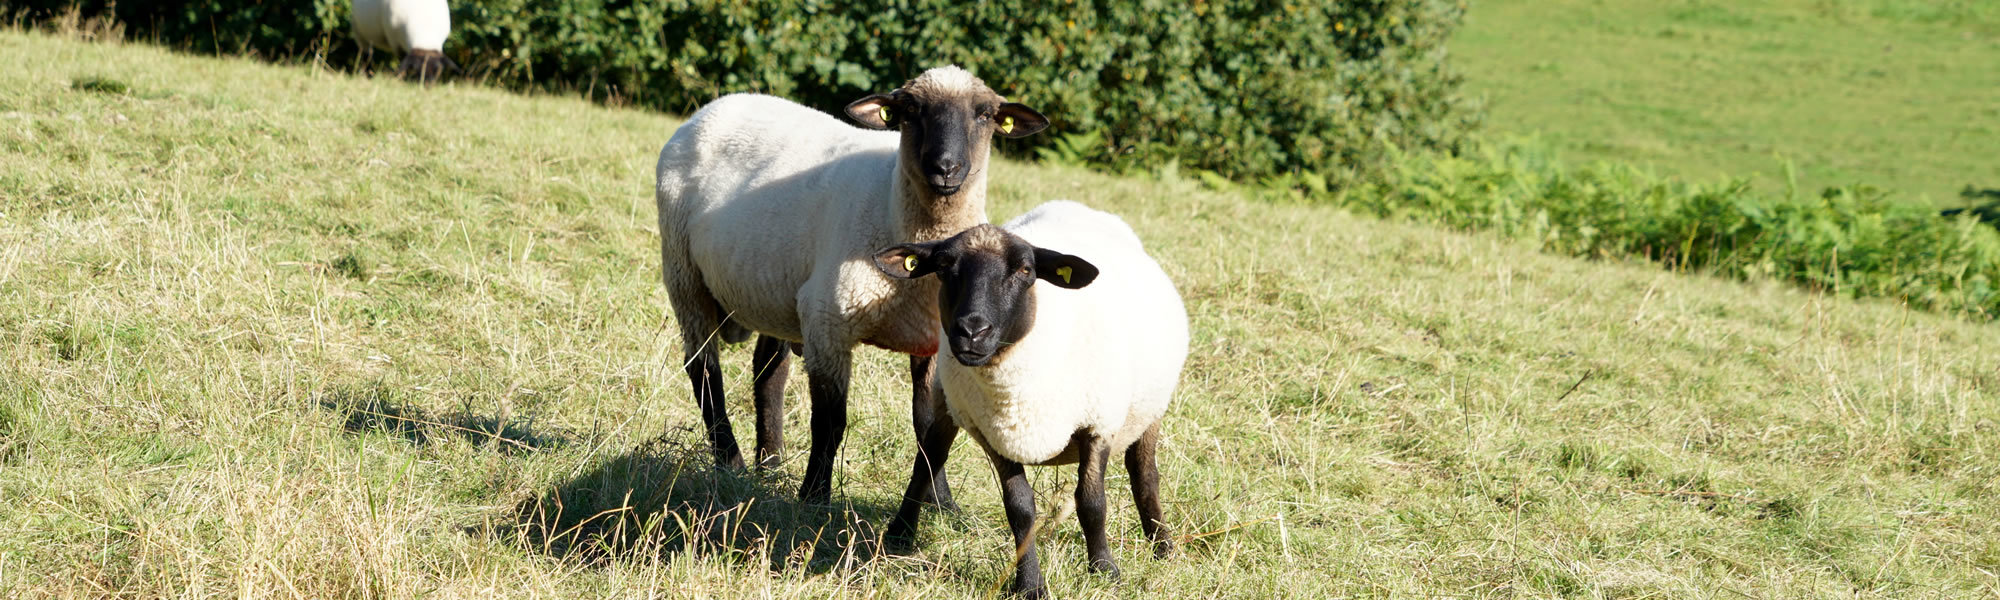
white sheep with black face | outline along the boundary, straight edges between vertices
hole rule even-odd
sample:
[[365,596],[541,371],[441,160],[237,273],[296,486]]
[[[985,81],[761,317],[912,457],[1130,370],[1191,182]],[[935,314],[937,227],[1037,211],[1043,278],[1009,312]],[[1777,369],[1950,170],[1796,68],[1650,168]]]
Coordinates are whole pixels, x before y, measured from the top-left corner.
[[374,49],[404,54],[397,72],[399,76],[413,75],[427,83],[435,81],[448,72],[457,70],[458,66],[442,54],[442,47],[451,32],[450,10],[445,0],[351,0],[351,24],[353,37],[363,47],[363,63]]
[[938,280],[939,325],[949,343],[951,359],[938,366],[938,379],[951,420],[936,420],[924,435],[905,500],[889,530],[891,540],[912,540],[922,494],[945,461],[958,428],[963,428],[986,452],[1001,480],[1008,518],[1020,552],[1014,591],[1033,598],[1045,593],[1029,530],[1034,521],[1034,496],[1021,466],[1079,463],[1076,503],[1093,570],[1117,573],[1105,535],[1104,469],[1110,455],[1122,451],[1145,532],[1161,557],[1173,551],[1159,503],[1155,454],[1160,420],[1166,412],[1186,358],[1189,336],[1185,308],[1171,281],[1121,218],[1072,202],[1050,202],[1000,227],[979,225],[942,241],[896,245],[876,253],[875,266],[893,279]]
[[[774,465],[781,449],[782,399],[788,342],[802,352],[812,400],[812,447],[799,495],[811,501],[829,498],[832,460],[844,434],[852,348],[867,344],[911,355],[913,426],[923,432],[937,407],[931,396],[932,358],[938,347],[933,283],[889,279],[870,267],[871,252],[890,243],[937,240],[984,221],[991,137],[1025,137],[1045,128],[1048,120],[1032,109],[1004,99],[967,71],[949,66],[931,69],[892,92],[867,96],[847,106],[848,117],[878,132],[859,129],[813,109],[771,96],[739,94],[722,97],[693,114],[662,149],[656,173],[663,277],[680,329],[690,377],[718,465],[743,465],[724,407],[716,340],[762,333],[753,357],[760,465]],[[937,500],[948,505],[949,492],[940,484]]]

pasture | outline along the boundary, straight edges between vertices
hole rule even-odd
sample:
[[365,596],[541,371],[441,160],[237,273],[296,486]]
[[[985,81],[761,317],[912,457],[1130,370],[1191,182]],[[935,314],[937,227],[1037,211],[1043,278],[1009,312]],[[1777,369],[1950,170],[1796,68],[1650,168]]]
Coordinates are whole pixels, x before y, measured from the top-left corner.
[[[1007,583],[1009,538],[990,468],[962,436],[949,468],[964,514],[927,513],[916,554],[884,555],[877,539],[903,488],[913,450],[901,357],[861,349],[831,506],[794,501],[806,449],[803,377],[788,391],[788,461],[772,474],[711,471],[658,276],[653,160],[678,121],[656,114],[464,86],[428,88],[319,68],[207,58],[9,30],[0,35],[0,293],[0,595],[20,598],[989,597]],[[1045,517],[1043,568],[1057,597],[1416,598],[1965,598],[2000,594],[2000,328],[1882,303],[1823,297],[1779,283],[1740,283],[1643,264],[1546,256],[1517,242],[1212,191],[1168,168],[1139,178],[1009,161],[994,165],[991,217],[1002,221],[1046,199],[1069,198],[1124,215],[1187,297],[1194,340],[1179,399],[1165,422],[1160,458],[1166,517],[1184,538],[1177,558],[1149,559],[1128,497],[1112,493],[1110,525],[1125,578],[1117,583],[1083,573],[1083,541],[1065,509],[1073,469],[1031,469]],[[738,436],[748,436],[748,347],[723,352]]]
[[1536,136],[1571,159],[1637,163],[1696,181],[1748,176],[1765,189],[1785,189],[1788,163],[1800,188],[1813,193],[1825,187],[1861,183],[1891,191],[1904,199],[1956,206],[1963,187],[2000,188],[2000,164],[1991,159],[2000,143],[2000,3],[1972,1],[1892,0],[1784,0],[1750,3],[1686,1],[1493,0],[1470,3],[1465,23],[1450,44],[1455,66],[1466,76],[1466,93],[1488,100],[1487,131]]

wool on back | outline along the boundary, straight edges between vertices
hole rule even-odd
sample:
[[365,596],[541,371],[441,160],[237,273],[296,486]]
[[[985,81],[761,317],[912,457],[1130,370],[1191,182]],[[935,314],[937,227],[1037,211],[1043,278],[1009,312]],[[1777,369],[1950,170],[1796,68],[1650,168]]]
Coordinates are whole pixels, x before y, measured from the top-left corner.
[[[774,96],[736,94],[717,99],[692,116],[662,151],[659,185],[673,201],[660,206],[663,243],[685,244],[691,268],[703,269],[696,275],[734,319],[751,329],[795,341],[803,341],[802,302],[811,309],[852,313],[822,315],[827,323],[874,327],[893,321],[877,343],[901,351],[936,350],[927,311],[910,311],[895,299],[914,283],[892,281],[875,272],[865,259],[872,249],[899,241],[890,225],[895,209],[899,135],[893,131],[863,131],[822,112]],[[814,277],[839,278],[841,285],[808,286]],[[838,298],[804,298],[801,292],[839,294]],[[692,171],[668,165],[704,165],[704,170]],[[854,339],[872,332],[850,332]]]
[[450,12],[446,0],[353,0],[351,17],[354,39],[380,50],[406,52],[413,50],[441,50],[450,33]]

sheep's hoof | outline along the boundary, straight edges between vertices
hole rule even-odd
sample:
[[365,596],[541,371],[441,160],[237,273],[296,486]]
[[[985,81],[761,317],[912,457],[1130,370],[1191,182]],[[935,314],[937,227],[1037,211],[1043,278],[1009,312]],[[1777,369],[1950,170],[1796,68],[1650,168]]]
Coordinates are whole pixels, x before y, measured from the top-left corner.
[[816,486],[809,483],[802,485],[798,493],[798,497],[802,503],[814,505],[823,505],[830,504],[831,493],[830,485],[820,485]]
[[885,552],[891,555],[903,556],[914,553],[917,547],[916,537],[913,531],[898,531],[898,528],[892,527],[889,532],[884,535],[883,543]]
[[745,466],[743,460],[740,455],[726,458],[718,458],[715,468],[719,471],[726,471],[739,472],[743,470]]
[[1177,546],[1173,541],[1164,539],[1154,542],[1154,555],[1156,559],[1165,559],[1170,558],[1177,553]]
[[1023,590],[1018,588],[1013,590],[1016,595],[1025,600],[1044,600],[1049,596],[1045,586],[1037,586],[1030,589]]
[[1112,560],[1108,559],[1092,560],[1089,566],[1089,570],[1115,581],[1119,580],[1122,575],[1121,571]]

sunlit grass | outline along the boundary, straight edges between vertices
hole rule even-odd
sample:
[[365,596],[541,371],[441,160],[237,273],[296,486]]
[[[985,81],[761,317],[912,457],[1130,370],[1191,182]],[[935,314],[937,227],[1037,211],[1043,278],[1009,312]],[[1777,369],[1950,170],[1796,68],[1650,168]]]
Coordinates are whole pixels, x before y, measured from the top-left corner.
[[[336,70],[265,65],[9,32],[0,39],[0,275],[0,595],[11,597],[981,597],[1005,586],[1009,538],[990,470],[966,441],[949,467],[966,514],[927,516],[915,556],[883,556],[873,540],[898,497],[912,456],[900,359],[862,350],[832,507],[793,501],[805,451],[803,385],[791,389],[789,461],[774,474],[719,474],[707,469],[658,274],[650,170],[675,119],[572,100],[354,78]],[[993,217],[1004,220],[1045,199],[1070,198],[1125,215],[1180,286],[1191,313],[1195,347],[1161,447],[1162,494],[1185,551],[1168,562],[1148,558],[1128,498],[1114,493],[1111,516],[1123,582],[1086,575],[1076,525],[1058,522],[1041,549],[1052,590],[1062,597],[1979,597],[2000,591],[1998,328],[1874,303],[1816,297],[1779,284],[1741,284],[1639,264],[1554,258],[1503,240],[1222,195],[1179,177],[1128,178],[1006,161],[995,166]],[[738,429],[747,432],[747,347],[724,353]],[[1070,468],[1031,470],[1048,515],[1069,496]]]
[[1697,180],[1757,175],[1760,188],[1784,190],[1787,162],[1796,167],[1797,183],[1810,194],[1824,187],[1861,183],[1883,188],[1910,200],[1957,206],[1963,187],[2000,188],[2000,161],[1991,160],[2000,134],[2000,103],[1993,100],[2000,83],[2000,3],[1941,0],[1783,0],[1747,3],[1688,0],[1537,1],[1491,0],[1470,3],[1467,20],[1450,45],[1456,65],[1466,77],[1466,91],[1489,99],[1488,131],[1544,137],[1571,159],[1633,162]]

